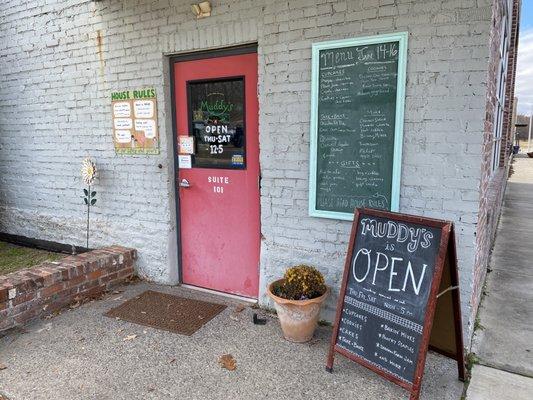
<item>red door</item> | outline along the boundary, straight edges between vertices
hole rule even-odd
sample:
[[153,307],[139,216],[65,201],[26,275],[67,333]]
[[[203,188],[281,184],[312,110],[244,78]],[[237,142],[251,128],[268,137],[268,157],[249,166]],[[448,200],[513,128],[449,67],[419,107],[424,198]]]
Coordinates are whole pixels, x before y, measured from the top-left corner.
[[[257,78],[257,53],[250,53],[188,61],[176,62],[173,69],[175,86],[176,117],[178,140],[181,144],[178,164],[177,183],[179,190],[179,202],[181,238],[181,270],[183,283],[233,294],[254,298],[258,297],[260,235],[259,170]],[[189,136],[185,140],[179,136]]]

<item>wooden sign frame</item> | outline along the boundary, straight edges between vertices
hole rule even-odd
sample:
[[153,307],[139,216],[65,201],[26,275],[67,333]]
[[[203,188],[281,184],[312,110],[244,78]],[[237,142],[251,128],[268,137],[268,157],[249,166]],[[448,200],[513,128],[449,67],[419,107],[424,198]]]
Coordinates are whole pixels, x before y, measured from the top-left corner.
[[399,205],[403,135],[405,99],[406,71],[408,39],[408,31],[386,34],[321,42],[312,44],[311,106],[310,137],[310,168],[309,191],[309,216],[352,221],[355,216],[351,213],[323,210],[316,208],[317,189],[316,184],[317,177],[318,123],[319,86],[320,52],[324,50],[378,44],[382,43],[397,42],[399,47],[398,61],[395,123],[394,140],[394,150],[392,166],[392,178],[390,206],[390,211],[398,211]]
[[[355,210],[348,250],[337,307],[335,319],[326,366],[327,372],[333,372],[334,353],[339,353],[409,391],[411,400],[419,399],[428,348],[440,353],[457,361],[459,380],[465,381],[465,369],[464,354],[457,259],[453,222],[416,216],[365,208]],[[383,369],[377,367],[360,357],[337,346],[337,339],[339,331],[339,326],[342,315],[349,274],[360,221],[362,215],[386,218],[399,222],[411,223],[441,229],[441,237],[436,259],[424,320],[422,336],[418,353],[413,382],[407,383]],[[451,306],[453,310],[444,310],[445,324],[454,324],[452,341],[447,343],[453,343],[453,349],[448,346],[444,347],[438,343],[432,344],[431,339],[432,327],[439,297],[445,295],[451,296]],[[445,289],[441,287],[443,273],[451,285]]]

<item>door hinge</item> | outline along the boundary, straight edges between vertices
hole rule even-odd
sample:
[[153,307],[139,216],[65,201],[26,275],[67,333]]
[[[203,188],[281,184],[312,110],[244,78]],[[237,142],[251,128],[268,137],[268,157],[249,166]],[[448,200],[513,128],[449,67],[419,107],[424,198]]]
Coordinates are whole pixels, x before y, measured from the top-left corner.
[[258,189],[260,190],[261,188],[261,180],[262,178],[260,174],[259,174],[257,178]]

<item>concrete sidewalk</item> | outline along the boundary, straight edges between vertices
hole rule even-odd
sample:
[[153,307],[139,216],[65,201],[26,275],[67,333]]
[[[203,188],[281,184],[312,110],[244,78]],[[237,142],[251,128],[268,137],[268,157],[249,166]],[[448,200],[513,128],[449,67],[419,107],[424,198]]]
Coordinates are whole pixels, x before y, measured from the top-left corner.
[[481,365],[474,366],[470,385],[467,394],[467,400],[516,399],[533,399],[533,160],[522,155],[515,159],[513,166],[514,172],[509,180],[502,212],[490,265],[492,272],[487,276],[486,288],[487,296],[483,299],[479,314],[480,322],[483,328],[477,331],[473,343],[473,351],[477,356]]
[[[27,333],[12,334],[0,339],[0,362],[6,365],[7,369],[0,371],[0,392],[11,400],[144,399],[324,399],[408,399],[407,392],[352,362],[337,355],[333,375],[324,370],[331,328],[320,327],[314,340],[308,344],[293,344],[282,339],[278,320],[269,316],[266,326],[254,325],[251,321],[254,310],[247,308],[239,313],[234,313],[234,303],[190,337],[162,331],[104,317],[103,312],[148,289],[221,302],[221,298],[178,287],[168,287],[142,283],[124,287],[125,291],[65,312],[49,320],[39,321],[27,327]],[[429,352],[422,391],[422,399],[459,400],[463,386],[457,379],[455,361]],[[219,355],[231,353],[237,361],[237,371],[227,371],[218,365]],[[127,335],[138,335],[132,340],[123,341]]]

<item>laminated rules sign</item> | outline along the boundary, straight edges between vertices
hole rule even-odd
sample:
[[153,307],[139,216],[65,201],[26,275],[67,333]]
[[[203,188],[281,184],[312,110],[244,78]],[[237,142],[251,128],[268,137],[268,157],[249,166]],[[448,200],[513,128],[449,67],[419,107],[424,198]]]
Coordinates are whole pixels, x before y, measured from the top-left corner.
[[112,108],[113,130],[113,140],[116,154],[159,154],[159,136],[157,118],[157,105],[155,89],[149,88],[147,89],[131,90],[115,92],[111,92]]

